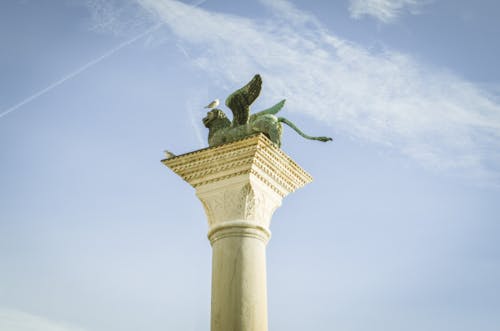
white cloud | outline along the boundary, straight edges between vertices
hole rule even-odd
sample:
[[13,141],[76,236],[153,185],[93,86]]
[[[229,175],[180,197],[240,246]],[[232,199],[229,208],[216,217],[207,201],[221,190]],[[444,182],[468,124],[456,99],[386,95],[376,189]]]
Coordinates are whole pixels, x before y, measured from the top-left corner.
[[76,327],[57,322],[52,321],[43,317],[38,316],[14,310],[0,309],[0,330],[11,331],[84,331],[86,330]]
[[126,36],[135,35],[145,31],[148,27],[149,22],[143,19],[145,15],[135,0],[128,1],[118,0],[70,0],[77,6],[83,3],[90,11],[89,23],[90,29],[96,32],[110,33],[119,36]]
[[392,22],[405,12],[408,12],[412,14],[418,14],[421,6],[430,1],[427,0],[350,0],[349,10],[352,18],[360,18],[366,15],[373,17],[384,23],[388,23]]
[[332,126],[335,132],[342,132],[356,139],[389,147],[417,161],[425,167],[450,172],[457,170],[462,174],[483,179],[487,176],[497,176],[500,156],[496,151],[500,150],[500,106],[496,100],[481,88],[449,72],[421,64],[409,55],[390,50],[376,53],[334,35],[312,16],[304,13],[285,1],[260,0],[275,15],[271,18],[258,20],[196,8],[181,2],[168,0],[136,0],[144,9],[165,23],[181,45],[190,55],[188,60],[225,86],[237,87],[257,72],[262,74],[265,86],[262,101],[272,103],[287,97],[286,112],[295,111],[308,114]]

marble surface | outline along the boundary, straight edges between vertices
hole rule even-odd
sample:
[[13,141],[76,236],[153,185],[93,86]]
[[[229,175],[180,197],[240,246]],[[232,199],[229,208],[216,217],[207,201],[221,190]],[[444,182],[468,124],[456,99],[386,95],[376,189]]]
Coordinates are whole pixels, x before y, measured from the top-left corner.
[[258,135],[232,143],[205,149],[163,160],[162,162],[194,187],[206,213],[209,227],[208,237],[212,246],[212,280],[211,331],[267,331],[266,245],[271,235],[269,227],[273,213],[280,206],[283,197],[310,182],[313,178],[263,135]]

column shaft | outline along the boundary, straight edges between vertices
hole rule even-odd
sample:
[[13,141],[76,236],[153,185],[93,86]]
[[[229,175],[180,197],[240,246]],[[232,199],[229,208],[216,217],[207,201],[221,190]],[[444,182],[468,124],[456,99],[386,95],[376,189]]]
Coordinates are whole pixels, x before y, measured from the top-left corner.
[[211,327],[211,331],[267,331],[267,297],[266,274],[266,242],[260,238],[246,235],[243,230],[243,233],[237,233],[213,241],[212,280]]

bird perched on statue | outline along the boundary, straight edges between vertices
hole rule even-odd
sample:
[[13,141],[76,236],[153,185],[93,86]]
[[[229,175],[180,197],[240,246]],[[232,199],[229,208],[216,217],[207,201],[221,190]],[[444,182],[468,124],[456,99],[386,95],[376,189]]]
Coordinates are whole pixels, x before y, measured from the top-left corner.
[[204,108],[212,109],[218,106],[219,104],[219,99],[215,99],[215,100],[211,102],[206,106]]
[[167,159],[169,159],[175,157],[177,156],[173,153],[167,150],[164,151],[166,158]]

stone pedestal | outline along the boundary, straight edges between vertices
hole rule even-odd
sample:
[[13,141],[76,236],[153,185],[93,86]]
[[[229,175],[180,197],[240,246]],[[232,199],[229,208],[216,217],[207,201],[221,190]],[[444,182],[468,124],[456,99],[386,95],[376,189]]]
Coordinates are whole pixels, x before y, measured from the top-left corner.
[[205,149],[161,161],[196,189],[196,194],[203,204],[208,220],[209,227],[208,236],[213,249],[212,274],[211,331],[267,331],[267,308],[266,257],[265,248],[271,234],[269,228],[273,212],[280,206],[283,197],[310,182],[313,179],[284,153],[267,139],[261,134],[232,143]]

